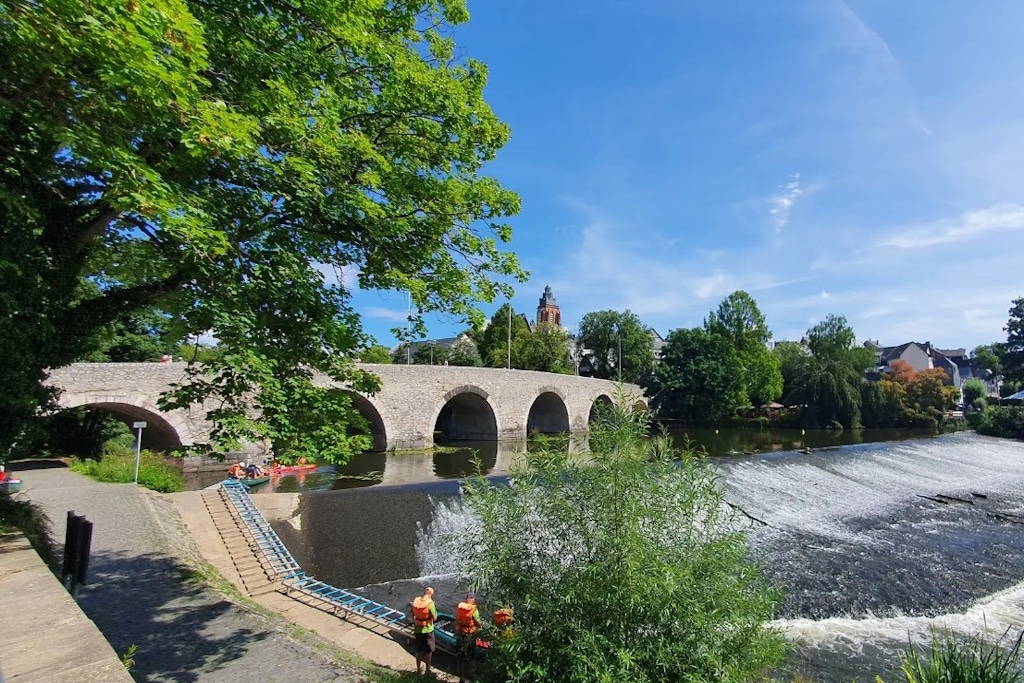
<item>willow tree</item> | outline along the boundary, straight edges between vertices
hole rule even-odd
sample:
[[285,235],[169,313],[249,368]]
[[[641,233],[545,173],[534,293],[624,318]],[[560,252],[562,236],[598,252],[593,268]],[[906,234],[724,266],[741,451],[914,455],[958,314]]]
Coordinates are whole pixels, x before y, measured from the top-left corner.
[[214,367],[195,367],[165,404],[176,407],[219,397],[214,436],[218,443],[265,438],[304,454],[315,451],[339,460],[358,445],[345,426],[349,398],[342,392],[314,388],[315,373],[371,391],[376,380],[351,362],[351,352],[368,344],[340,273],[356,274],[360,288],[409,291],[415,311],[408,326],[411,337],[424,333],[421,315],[429,310],[479,320],[475,302],[510,294],[501,282],[524,277],[514,256],[500,248],[511,236],[503,219],[518,212],[519,199],[480,171],[510,135],[482,98],[487,69],[476,60],[457,58],[450,28],[469,19],[464,0],[325,0],[314,3],[218,0],[35,0],[0,3],[0,351],[3,355],[0,452],[9,447],[49,394],[39,388],[46,369],[68,364],[92,346],[101,329],[139,309],[159,305],[185,333],[215,335],[224,353]]

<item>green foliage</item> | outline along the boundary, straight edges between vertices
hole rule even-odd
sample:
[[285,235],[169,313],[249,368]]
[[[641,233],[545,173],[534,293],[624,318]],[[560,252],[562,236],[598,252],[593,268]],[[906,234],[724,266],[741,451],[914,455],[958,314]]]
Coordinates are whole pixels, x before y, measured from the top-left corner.
[[731,294],[722,301],[716,311],[710,314],[704,326],[709,333],[718,335],[729,341],[735,351],[736,366],[734,370],[737,374],[746,399],[746,404],[757,406],[774,401],[782,395],[783,381],[779,358],[766,347],[771,334],[754,298],[744,291],[740,290]]
[[42,509],[28,500],[21,497],[13,497],[9,495],[0,495],[0,534],[18,531],[23,533],[32,546],[47,565],[54,567],[57,556],[57,550],[50,535],[50,523]]
[[361,362],[365,363],[380,364],[392,364],[391,350],[382,345],[376,344],[358,352],[358,356]]
[[1024,296],[1012,301],[1007,324],[1004,329],[1007,334],[1007,341],[1003,347],[1000,362],[1004,378],[1024,383]]
[[1024,632],[1013,641],[1009,648],[1004,647],[1003,642],[1009,630],[997,642],[991,642],[981,635],[972,636],[965,639],[958,639],[948,632],[941,635],[933,631],[930,651],[926,652],[910,645],[904,655],[901,667],[907,683],[1017,683],[1021,680],[1020,661],[1022,639]]
[[839,424],[843,428],[853,428],[860,425],[861,387],[863,380],[854,367],[843,359],[822,358],[812,357],[802,368],[792,395],[787,398],[788,402],[805,406],[801,413],[802,424],[806,427],[826,427],[831,423]]
[[585,314],[580,323],[577,340],[587,351],[594,370],[594,377],[618,380],[629,383],[636,383],[649,374],[654,365],[654,356],[651,347],[651,333],[637,315],[629,311],[604,310]]
[[722,484],[714,469],[698,454],[671,450],[667,436],[646,440],[647,418],[619,407],[600,414],[592,425],[589,452],[578,458],[562,449],[528,453],[511,475],[511,485],[492,488],[484,478],[471,479],[466,500],[481,522],[452,549],[466,559],[466,568],[491,603],[512,606],[517,620],[514,633],[494,641],[481,680],[517,683],[619,681],[748,681],[778,659],[785,648],[780,634],[767,625],[779,598],[749,558],[742,522],[724,505]]
[[670,333],[662,350],[662,362],[656,367],[653,381],[648,388],[653,409],[661,416],[680,419],[692,423],[718,422],[727,419],[746,400],[735,372],[735,348],[723,337],[709,332],[702,328],[674,330]]
[[470,337],[459,337],[452,345],[450,350],[448,359],[450,364],[454,366],[479,367],[483,365],[481,357],[476,345]]
[[989,406],[983,411],[981,421],[976,427],[978,432],[986,435],[1024,440],[1024,406]]
[[[135,463],[135,450],[108,446],[99,460],[73,459],[70,464],[71,469],[99,481],[117,483],[128,483],[134,481]],[[148,450],[143,450],[140,455],[139,476],[138,481],[139,485],[163,493],[184,491],[184,482],[180,469],[171,464],[161,455]]]
[[121,658],[122,664],[127,671],[131,670],[135,663],[135,659],[134,658],[137,652],[137,645],[132,644]]
[[426,342],[415,346],[412,356],[413,364],[422,365],[442,365],[448,356],[448,349],[431,342]]
[[988,392],[986,384],[982,381],[976,378],[970,378],[962,383],[961,390],[965,406],[972,406],[977,401],[987,396]]
[[971,358],[975,366],[979,368],[988,370],[995,375],[1002,375],[1001,365],[999,358],[1003,351],[1003,345],[999,343],[984,345],[977,346],[971,353]]
[[[210,333],[221,350],[211,367],[196,366],[164,405],[178,408],[210,400],[220,407],[209,415],[218,445],[230,447],[240,439],[292,443],[312,423],[343,420],[337,429],[317,436],[333,441],[353,413],[338,392],[313,390],[316,373],[370,392],[376,384],[352,363],[353,352],[367,344],[345,286],[325,279],[322,272],[358,266],[360,288],[409,291],[413,306],[409,334],[423,335],[423,315],[433,311],[481,322],[476,303],[512,293],[504,281],[525,279],[515,256],[500,249],[512,233],[503,220],[519,211],[518,197],[481,173],[510,135],[483,99],[487,68],[458,55],[450,32],[469,18],[463,0],[421,0],[384,4],[327,0],[317,3],[240,5],[229,0],[84,3],[54,1],[0,5],[0,250],[0,384],[0,451],[6,451],[51,397],[38,387],[44,368],[61,367],[96,347],[112,325],[155,307],[173,319],[181,338]],[[342,458],[353,449],[329,447],[327,457]]]
[[513,357],[517,363],[514,367],[522,369],[567,374],[572,374],[574,369],[569,346],[570,339],[567,332],[552,323],[539,323],[531,333],[517,337],[513,345]]
[[511,338],[512,360],[511,367],[515,368],[519,367],[518,360],[515,355],[516,349],[516,341],[522,337],[530,335],[529,325],[522,315],[516,313],[508,303],[501,306],[493,315],[485,329],[472,334],[473,340],[477,346],[479,354],[485,366],[504,368],[509,364],[509,327],[511,318]]
[[102,455],[104,446],[108,442],[120,436],[132,437],[131,432],[127,425],[103,410],[92,410],[84,408],[72,408],[58,411],[47,419],[47,437],[45,445],[48,455],[60,457],[65,456],[76,456],[87,459],[97,459]]
[[772,351],[778,360],[779,366],[783,379],[783,391],[782,396],[789,396],[795,387],[796,380],[802,371],[802,365],[807,362],[810,357],[810,350],[804,345],[798,342],[784,341],[776,343]]

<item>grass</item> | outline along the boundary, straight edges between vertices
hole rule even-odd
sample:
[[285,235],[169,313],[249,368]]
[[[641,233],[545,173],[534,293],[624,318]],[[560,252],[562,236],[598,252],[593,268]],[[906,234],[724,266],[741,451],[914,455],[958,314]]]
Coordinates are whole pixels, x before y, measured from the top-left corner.
[[[74,458],[69,465],[72,470],[90,477],[99,481],[117,483],[128,483],[134,481],[135,462],[135,452],[118,448],[107,447],[100,460],[86,460]],[[147,488],[163,493],[169,493],[183,491],[185,487],[184,480],[180,471],[161,456],[145,449],[141,453],[138,484]]]
[[1023,675],[1019,667],[1023,632],[1014,639],[1010,647],[1003,647],[1009,633],[1009,629],[1002,637],[995,641],[990,641],[979,634],[963,639],[957,639],[948,633],[940,634],[933,631],[930,652],[924,653],[911,645],[906,652],[901,667],[907,683],[1018,683]]

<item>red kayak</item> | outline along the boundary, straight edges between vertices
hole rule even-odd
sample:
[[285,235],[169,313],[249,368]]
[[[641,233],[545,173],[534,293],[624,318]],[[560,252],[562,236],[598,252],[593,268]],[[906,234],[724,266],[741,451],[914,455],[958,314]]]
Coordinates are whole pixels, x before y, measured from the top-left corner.
[[283,465],[271,468],[268,470],[272,476],[286,474],[311,471],[317,469],[318,465],[314,463],[309,463],[305,464]]

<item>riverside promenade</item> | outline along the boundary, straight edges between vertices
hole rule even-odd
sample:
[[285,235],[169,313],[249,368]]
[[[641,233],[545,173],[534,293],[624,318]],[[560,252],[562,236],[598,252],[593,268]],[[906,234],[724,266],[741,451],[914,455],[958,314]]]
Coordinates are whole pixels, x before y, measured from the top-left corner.
[[[367,680],[354,665],[348,664],[334,642],[209,587],[196,568],[205,565],[173,499],[190,494],[159,495],[131,484],[101,484],[62,467],[44,467],[17,471],[23,483],[21,494],[42,507],[52,522],[52,536],[62,545],[66,515],[70,509],[94,522],[89,582],[80,588],[79,605],[119,656],[136,646],[131,677],[139,681],[242,683],[283,683],[287,681],[361,683]],[[46,661],[56,642],[48,640],[45,628],[34,645],[41,661]],[[21,679],[8,676],[8,683],[18,680],[62,680],[55,670],[53,678]],[[413,656],[405,655],[401,662],[412,669]],[[76,609],[70,601],[57,611]],[[15,596],[0,594],[0,603]],[[20,608],[32,609],[30,600]]]

